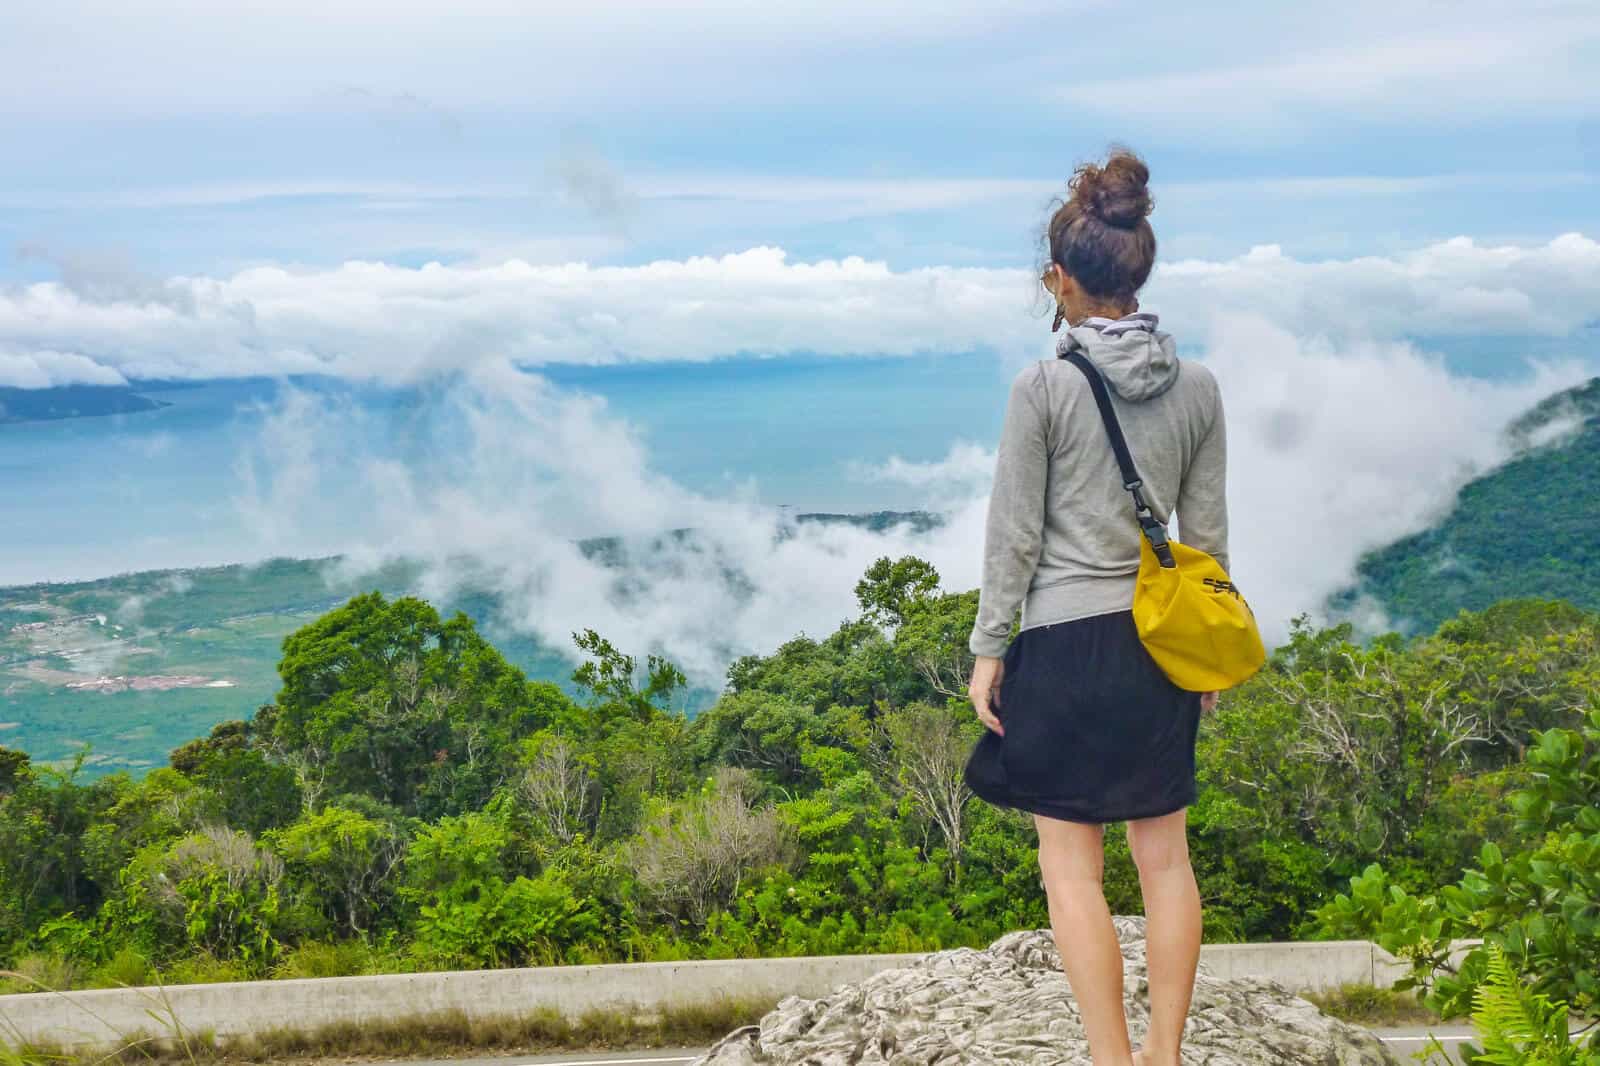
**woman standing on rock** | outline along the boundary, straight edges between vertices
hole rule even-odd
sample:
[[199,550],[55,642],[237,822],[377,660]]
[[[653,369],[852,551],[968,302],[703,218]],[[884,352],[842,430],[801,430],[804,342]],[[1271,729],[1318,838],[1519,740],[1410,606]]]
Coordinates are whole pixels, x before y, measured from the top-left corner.
[[[1193,988],[1201,938],[1201,906],[1187,848],[1186,809],[1196,798],[1195,743],[1199,718],[1217,696],[1184,691],[1169,680],[1141,643],[1131,612],[1141,533],[1089,381],[1066,355],[1082,352],[1106,383],[1153,512],[1165,524],[1177,512],[1184,542],[1208,552],[1227,568],[1224,419],[1217,384],[1205,366],[1177,358],[1173,339],[1135,299],[1153,267],[1156,249],[1146,165],[1132,153],[1117,149],[1104,164],[1079,166],[1047,228],[1048,264],[1040,280],[1056,302],[1057,355],[1024,368],[1011,385],[987,519],[982,588],[970,648],[977,658],[969,689],[974,708],[988,730],[966,767],[969,785],[984,800],[1033,813],[1054,936],[1097,1066],[1176,1066]],[[1138,870],[1147,923],[1150,1024],[1140,1050],[1132,1051],[1123,1006],[1122,957],[1102,888],[1104,823],[1126,821],[1129,847]],[[1021,633],[1008,640],[1020,606]]]

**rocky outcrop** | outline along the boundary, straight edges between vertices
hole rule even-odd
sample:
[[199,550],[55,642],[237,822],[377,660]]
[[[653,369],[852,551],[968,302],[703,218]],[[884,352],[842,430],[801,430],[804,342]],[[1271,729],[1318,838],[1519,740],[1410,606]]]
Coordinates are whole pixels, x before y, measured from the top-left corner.
[[[880,973],[818,1000],[786,999],[757,1025],[736,1030],[713,1047],[696,1066],[727,1066],[885,1064],[904,1066],[1006,1063],[1087,1065],[1091,1060],[1078,1012],[1048,931],[1027,931],[1006,935],[985,950],[959,949],[934,953],[907,967]],[[1383,1066],[1399,1062],[1380,1040],[1366,1030],[1334,1019],[1273,981],[1217,979],[1201,968],[1185,1033],[1184,1063],[1208,1066],[1283,1066],[1298,1063],[1338,1066]],[[1125,1008],[1133,1041],[1139,1044],[1149,1020],[1142,918],[1115,919],[1124,961]]]

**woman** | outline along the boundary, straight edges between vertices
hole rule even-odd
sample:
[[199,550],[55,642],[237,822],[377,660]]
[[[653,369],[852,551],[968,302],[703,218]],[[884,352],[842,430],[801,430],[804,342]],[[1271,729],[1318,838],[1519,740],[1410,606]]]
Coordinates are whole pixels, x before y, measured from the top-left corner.
[[[1011,387],[988,512],[982,588],[970,648],[977,658],[968,693],[987,730],[966,768],[969,783],[981,798],[1033,814],[1053,933],[1085,1028],[1095,1066],[1176,1066],[1202,938],[1200,902],[1187,850],[1185,811],[1195,798],[1195,740],[1199,717],[1217,697],[1179,690],[1163,674],[1139,641],[1131,610],[1141,534],[1087,379],[1070,361],[1054,357],[1024,368]],[[1225,425],[1217,384],[1203,365],[1177,359],[1172,336],[1157,329],[1157,315],[1138,312],[1137,296],[1156,258],[1147,167],[1132,153],[1117,149],[1104,164],[1079,167],[1047,228],[1048,263],[1041,280],[1056,303],[1057,352],[1082,351],[1106,381],[1153,510],[1163,522],[1178,514],[1182,540],[1211,554],[1226,568]],[[1104,823],[1125,821],[1146,912],[1151,1025],[1138,1052],[1131,1049],[1123,1008],[1122,959],[1102,887]],[[1007,641],[1019,606],[1022,629]]]

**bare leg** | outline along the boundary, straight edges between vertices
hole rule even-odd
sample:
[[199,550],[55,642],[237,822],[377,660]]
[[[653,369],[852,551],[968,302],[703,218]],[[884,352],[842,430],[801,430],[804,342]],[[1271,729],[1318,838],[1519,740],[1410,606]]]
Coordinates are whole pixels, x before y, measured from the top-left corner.
[[1202,934],[1201,903],[1188,852],[1185,809],[1168,815],[1128,822],[1127,831],[1130,851],[1137,866],[1146,915],[1146,944],[1151,1018],[1148,1032],[1137,1056],[1139,1066],[1177,1066],[1183,1031],[1192,996]]
[[1039,838],[1039,859],[1047,893],[1053,934],[1073,996],[1079,1008],[1089,1045],[1093,1066],[1130,1066],[1132,1058],[1123,1004],[1122,957],[1103,891],[1103,826],[1058,820],[1034,815]]

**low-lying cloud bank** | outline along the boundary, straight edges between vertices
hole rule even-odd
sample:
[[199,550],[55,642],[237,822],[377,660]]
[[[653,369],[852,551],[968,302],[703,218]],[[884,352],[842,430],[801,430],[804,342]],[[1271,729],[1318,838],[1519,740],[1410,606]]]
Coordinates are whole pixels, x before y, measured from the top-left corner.
[[[501,363],[484,363],[424,394],[415,416],[440,443],[423,459],[403,462],[350,442],[362,439],[361,414],[326,396],[292,391],[270,417],[244,468],[242,499],[262,553],[296,540],[330,503],[362,519],[339,549],[357,574],[395,558],[424,562],[423,594],[442,600],[460,588],[496,590],[504,607],[501,623],[570,652],[572,632],[591,626],[628,651],[667,653],[700,684],[718,687],[733,656],[770,649],[802,632],[821,637],[854,612],[853,586],[873,559],[885,554],[922,553],[948,568],[953,588],[975,580],[975,527],[970,494],[965,494],[950,525],[926,536],[901,528],[878,534],[846,525],[796,524],[780,510],[737,495],[721,497],[695,492],[657,473],[635,430],[592,397],[559,390],[539,376]],[[598,534],[620,538],[622,560],[604,561],[584,555],[577,540]],[[662,536],[688,527],[691,537]]]
[[[407,384],[497,360],[522,365],[709,359],[744,354],[826,353],[844,355],[986,350],[1017,360],[1040,349],[1036,284],[1030,271],[939,266],[899,271],[859,258],[794,263],[781,249],[762,247],[736,254],[616,267],[512,261],[489,267],[350,262],[332,270],[249,269],[228,277],[129,278],[125,286],[100,271],[89,285],[79,277],[0,289],[0,385],[38,386],[131,378],[210,378],[254,375],[313,374]],[[1564,336],[1600,320],[1600,242],[1574,232],[1535,246],[1485,246],[1462,237],[1396,256],[1301,262],[1268,245],[1229,261],[1176,261],[1159,268],[1146,302],[1176,324],[1198,325],[1225,311],[1256,313],[1296,334],[1358,339],[1473,334]]]
[[[977,586],[993,442],[957,441],[939,463],[891,461],[855,469],[854,476],[917,486],[947,521],[929,532],[904,527],[878,533],[846,526],[789,523],[786,516],[746,495],[714,496],[694,491],[656,473],[637,433],[594,398],[553,388],[544,378],[502,362],[482,364],[428,394],[421,414],[440,443],[424,461],[352,449],[358,415],[324,396],[295,393],[268,419],[242,500],[269,550],[275,537],[293,538],[331,504],[361,520],[343,549],[358,571],[395,557],[425,561],[425,594],[443,599],[460,587],[494,587],[507,607],[503,622],[558,649],[570,649],[571,632],[592,625],[627,649],[658,651],[680,663],[697,682],[716,687],[733,656],[772,649],[800,633],[821,637],[854,612],[853,585],[873,559],[912,553],[934,562],[950,591]],[[1223,384],[1229,412],[1235,573],[1274,640],[1347,580],[1360,553],[1433,521],[1465,479],[1505,457],[1504,424],[1540,398],[1583,378],[1579,367],[1547,368],[1512,384],[1453,377],[1439,362],[1400,342],[1341,348],[1301,340],[1262,319],[1233,319],[1209,338],[1210,362]],[[623,538],[623,562],[606,566],[578,551],[576,540],[602,532]],[[692,538],[662,537],[664,530],[693,528]]]

